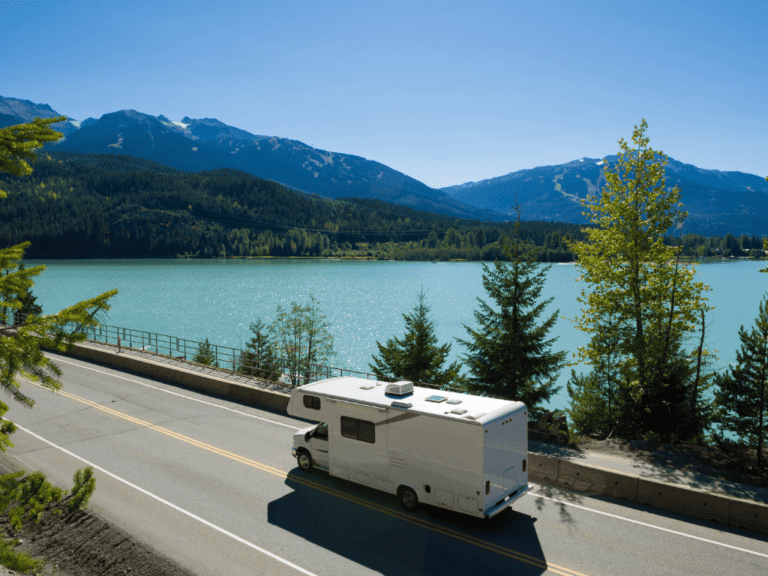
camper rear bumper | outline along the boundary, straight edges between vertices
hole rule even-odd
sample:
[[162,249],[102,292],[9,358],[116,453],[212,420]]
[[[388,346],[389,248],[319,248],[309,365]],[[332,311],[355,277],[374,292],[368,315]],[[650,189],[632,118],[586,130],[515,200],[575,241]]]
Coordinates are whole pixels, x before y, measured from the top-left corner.
[[511,494],[486,512],[485,515],[487,518],[491,518],[498,514],[510,506],[532,489],[532,485],[528,484],[522,486],[516,491]]

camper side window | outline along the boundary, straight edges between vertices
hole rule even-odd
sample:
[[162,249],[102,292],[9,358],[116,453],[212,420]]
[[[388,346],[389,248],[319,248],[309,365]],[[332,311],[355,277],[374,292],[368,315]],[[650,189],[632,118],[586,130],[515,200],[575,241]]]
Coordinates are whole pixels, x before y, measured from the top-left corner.
[[304,406],[311,409],[320,410],[320,399],[321,398],[307,395],[303,395],[303,400]]
[[341,416],[341,430],[342,436],[370,443],[375,443],[375,426],[372,422]]

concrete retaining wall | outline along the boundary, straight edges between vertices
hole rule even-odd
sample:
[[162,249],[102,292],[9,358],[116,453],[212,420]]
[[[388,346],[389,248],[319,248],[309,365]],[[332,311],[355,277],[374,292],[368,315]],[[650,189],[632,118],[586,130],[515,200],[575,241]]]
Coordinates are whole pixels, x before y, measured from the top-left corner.
[[[647,505],[697,518],[715,521],[725,525],[738,527],[768,535],[768,505],[711,493],[689,487],[662,482],[642,477],[599,469],[537,453],[529,453],[528,465],[529,479],[534,482],[544,482],[592,494],[608,496]],[[134,373],[164,380],[201,391],[276,410],[286,412],[290,396],[286,393],[261,389],[177,366],[173,366],[147,358],[142,358],[79,343],[69,352],[72,356],[124,369]]]
[[233,399],[251,404],[285,412],[290,398],[288,394],[263,389],[227,380],[223,378],[174,365],[170,365],[153,359],[118,353],[116,349],[114,351],[81,344],[76,344],[69,353],[72,356],[124,369],[134,373],[159,379],[204,392]]

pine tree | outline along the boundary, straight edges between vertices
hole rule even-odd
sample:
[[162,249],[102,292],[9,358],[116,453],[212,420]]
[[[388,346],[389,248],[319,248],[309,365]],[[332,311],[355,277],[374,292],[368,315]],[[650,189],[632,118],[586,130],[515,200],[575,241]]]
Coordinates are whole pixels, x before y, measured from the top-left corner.
[[[22,324],[29,315],[36,315],[38,316],[42,314],[42,307],[36,303],[37,298],[32,293],[31,289],[29,288],[17,294],[16,298],[20,301],[21,307],[15,311],[13,324],[16,326]],[[20,262],[18,269],[19,272],[25,270],[24,262]]]
[[[768,251],[768,238],[763,238],[763,249],[764,251]],[[768,273],[768,267],[759,270],[759,272],[766,273]],[[765,179],[768,180],[768,178]]]
[[757,448],[757,468],[763,467],[762,455],[763,447],[768,437],[768,296],[760,304],[758,317],[753,328],[748,332],[742,325],[739,331],[741,346],[737,353],[736,366],[731,368],[727,373],[719,375],[716,380],[715,403],[718,408],[718,415],[715,420],[723,429],[731,431],[737,434],[742,445]]
[[[34,401],[22,392],[19,376],[53,390],[60,389],[61,370],[43,354],[42,349],[65,351],[73,344],[85,340],[87,329],[98,324],[97,315],[110,309],[108,300],[118,292],[114,290],[69,307],[49,316],[31,316],[24,325],[0,327],[0,385],[18,402],[27,407],[33,407]],[[37,118],[31,123],[0,128],[0,172],[7,172],[15,176],[29,175],[32,171],[29,161],[36,159],[34,152],[44,142],[57,141],[62,135],[50,128],[50,124],[66,120],[66,116],[46,119]],[[30,246],[29,241],[0,250],[0,270],[8,272],[0,277],[0,324],[9,324],[7,309],[20,310],[25,305],[18,296],[28,293],[34,284],[32,279],[44,270],[46,266],[37,266],[28,269],[20,268],[25,252]],[[15,428],[12,422],[6,420],[0,428],[0,450],[13,445],[8,438]],[[8,407],[0,402],[0,413],[4,413]],[[0,190],[0,198],[6,198],[7,194]]]
[[528,406],[529,420],[537,420],[543,411],[541,404],[549,400],[560,388],[553,385],[565,363],[565,352],[552,352],[551,347],[557,338],[546,339],[554,325],[559,311],[554,312],[539,325],[537,320],[554,298],[539,302],[549,266],[539,268],[534,251],[529,249],[523,256],[520,240],[520,214],[517,208],[518,215],[512,245],[502,239],[502,253],[511,263],[495,260],[493,270],[483,264],[483,286],[495,303],[496,309],[478,297],[479,309],[475,311],[477,330],[464,325],[469,335],[469,340],[457,340],[469,350],[464,360],[472,376],[466,387],[471,391],[523,402]]
[[618,344],[614,331],[607,331],[603,337],[610,339],[601,343],[604,352],[594,363],[590,372],[578,376],[573,369],[566,387],[571,400],[571,407],[566,410],[575,432],[586,435],[596,433],[602,436],[610,437],[615,433],[622,414],[631,404],[626,393],[626,387],[622,385],[622,377],[617,360],[616,349]]
[[426,296],[422,289],[417,296],[417,301],[411,314],[403,314],[405,325],[405,333],[402,339],[395,337],[390,339],[383,345],[377,341],[379,356],[373,355],[373,363],[368,365],[378,378],[401,379],[409,380],[416,383],[421,382],[443,386],[456,385],[459,379],[460,363],[455,362],[444,368],[445,361],[450,352],[451,344],[438,345],[434,322],[429,316],[431,308],[426,301]]
[[218,367],[218,364],[216,360],[216,355],[208,338],[206,338],[205,341],[200,344],[196,353],[192,360],[193,362],[208,366]]
[[270,381],[276,381],[280,378],[279,360],[276,355],[275,344],[270,337],[269,328],[260,318],[250,325],[253,336],[242,353],[236,371]]

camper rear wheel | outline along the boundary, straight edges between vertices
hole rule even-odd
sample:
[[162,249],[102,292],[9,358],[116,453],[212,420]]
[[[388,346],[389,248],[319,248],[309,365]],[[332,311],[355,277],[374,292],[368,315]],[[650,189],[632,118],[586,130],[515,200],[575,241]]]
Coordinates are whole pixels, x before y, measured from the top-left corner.
[[306,450],[301,450],[298,454],[297,458],[300,469],[305,472],[311,472],[313,468],[313,464],[311,456]]
[[408,487],[401,487],[398,492],[398,498],[401,505],[406,511],[412,512],[416,510],[418,506],[418,498],[414,490]]

